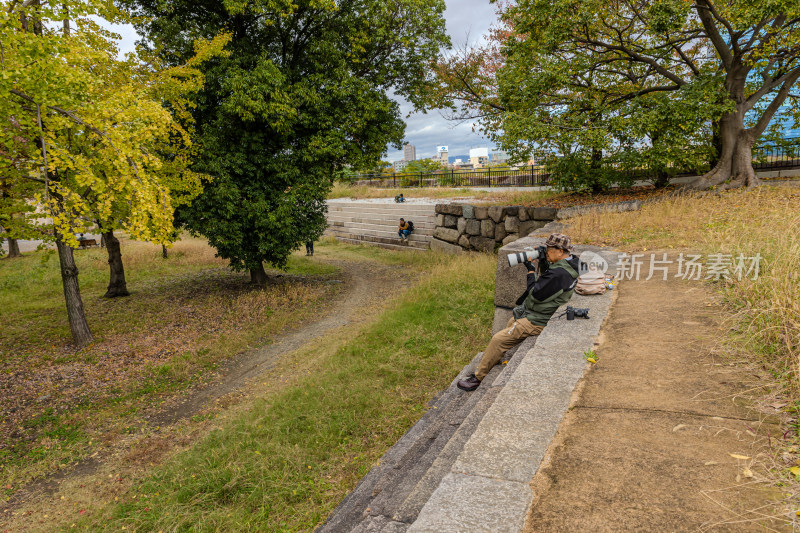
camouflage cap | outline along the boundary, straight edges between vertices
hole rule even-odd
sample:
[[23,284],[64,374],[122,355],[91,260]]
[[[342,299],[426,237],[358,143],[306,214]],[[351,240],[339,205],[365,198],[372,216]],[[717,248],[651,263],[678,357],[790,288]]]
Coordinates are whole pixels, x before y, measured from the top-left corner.
[[549,236],[545,243],[545,245],[549,247],[554,247],[566,251],[571,252],[573,248],[570,242],[570,238],[564,234],[554,233]]

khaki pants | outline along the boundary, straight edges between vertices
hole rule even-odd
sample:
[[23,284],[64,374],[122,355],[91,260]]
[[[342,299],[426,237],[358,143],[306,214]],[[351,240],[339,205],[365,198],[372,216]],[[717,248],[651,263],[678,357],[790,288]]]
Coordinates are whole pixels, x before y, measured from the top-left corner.
[[519,344],[528,337],[539,335],[545,326],[534,325],[526,318],[515,320],[512,315],[505,328],[501,330],[493,336],[483,355],[481,360],[475,372],[476,379],[482,380],[487,375],[494,365],[498,363],[506,352],[513,347]]

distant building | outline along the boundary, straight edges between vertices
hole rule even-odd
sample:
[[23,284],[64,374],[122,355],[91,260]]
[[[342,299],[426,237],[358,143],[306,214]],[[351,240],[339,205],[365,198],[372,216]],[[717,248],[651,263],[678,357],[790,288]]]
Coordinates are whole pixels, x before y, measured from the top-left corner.
[[474,168],[479,168],[489,163],[489,152],[488,148],[480,148],[470,149],[470,162]]
[[393,168],[395,172],[402,172],[408,165],[410,161],[405,160],[401,160],[393,163]]
[[508,153],[504,151],[498,150],[494,150],[491,154],[490,160],[494,164],[501,164],[507,162],[510,158]]
[[416,151],[415,146],[408,143],[404,145],[403,153],[404,155],[403,159],[407,162],[416,160]]
[[448,146],[442,146],[437,146],[437,158],[442,165],[447,166],[449,162],[449,151]]

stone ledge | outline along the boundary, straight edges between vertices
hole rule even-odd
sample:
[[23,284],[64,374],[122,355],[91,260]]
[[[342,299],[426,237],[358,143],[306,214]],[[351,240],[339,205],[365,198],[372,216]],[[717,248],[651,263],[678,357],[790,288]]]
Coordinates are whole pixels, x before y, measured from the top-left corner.
[[[531,338],[522,343],[512,359],[514,365],[491,385],[500,389],[498,395],[466,443],[451,469],[423,507],[415,522],[409,527],[408,532],[520,531],[533,496],[528,483],[537,471],[546,452],[569,405],[572,393],[588,367],[583,354],[593,347],[612,302],[614,293],[610,291],[602,295],[583,296],[574,295],[569,304],[576,307],[589,307],[591,318],[567,321],[565,317],[555,318],[564,310],[560,308],[534,343]],[[582,246],[608,258],[611,272],[616,266],[616,254],[606,249]],[[511,246],[520,247],[533,244],[530,236],[501,249],[498,262],[503,261]],[[498,268],[498,283],[507,275]]]
[[[408,529],[408,533],[451,533],[478,532],[495,533],[503,531],[519,531],[523,528],[525,515],[532,499],[532,492],[528,484],[450,473],[442,481],[439,487],[425,506],[420,516]],[[476,500],[486,502],[482,505],[475,505]]]

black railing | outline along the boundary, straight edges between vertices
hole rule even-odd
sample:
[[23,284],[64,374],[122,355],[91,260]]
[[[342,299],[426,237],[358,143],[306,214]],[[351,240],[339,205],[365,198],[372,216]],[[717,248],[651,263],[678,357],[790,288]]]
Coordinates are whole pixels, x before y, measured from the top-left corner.
[[800,168],[800,138],[791,138],[785,140],[783,143],[760,146],[753,149],[753,166],[755,170],[775,170],[793,168]]
[[473,170],[442,170],[427,172],[401,172],[390,174],[361,174],[357,175],[343,181],[356,185],[365,185],[382,188],[423,187],[511,187],[544,185],[548,183],[549,174],[541,167],[528,166],[516,168],[495,169],[491,167]]
[[[433,187],[512,187],[548,185],[550,174],[542,166],[526,166],[514,168],[494,168],[490,167],[473,170],[439,170],[427,172],[403,172],[379,174],[358,174],[341,181],[355,185],[365,185],[378,188]],[[763,171],[800,168],[800,138],[788,138],[783,143],[760,146],[753,149],[753,165],[755,170]],[[654,179],[654,172],[643,169],[623,171],[627,176],[639,180]],[[683,169],[674,174],[678,176],[695,175],[709,170],[705,169]]]

